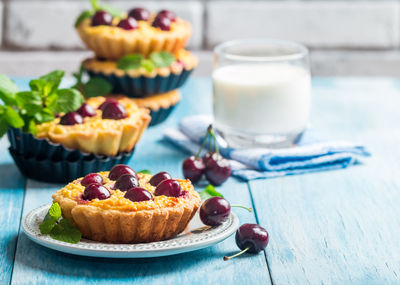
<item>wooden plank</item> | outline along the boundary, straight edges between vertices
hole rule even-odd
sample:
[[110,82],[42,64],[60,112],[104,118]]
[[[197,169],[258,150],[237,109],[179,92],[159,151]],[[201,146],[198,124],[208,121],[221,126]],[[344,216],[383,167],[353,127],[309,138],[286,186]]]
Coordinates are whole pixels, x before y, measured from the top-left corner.
[[0,284],[8,284],[10,281],[14,260],[15,251],[21,217],[24,193],[25,179],[19,172],[12,160],[7,149],[9,144],[5,137],[0,140],[0,221]]
[[331,137],[361,142],[368,146],[373,155],[364,164],[344,170],[252,182],[250,184],[260,223],[266,226],[270,234],[270,244],[267,250],[267,256],[273,284],[398,284],[400,280],[400,245],[398,241],[400,234],[400,217],[399,213],[400,195],[400,178],[398,171],[400,164],[400,130],[398,124],[400,120],[400,98],[398,81],[382,79],[342,79],[340,80],[315,80],[314,90],[313,126],[317,129],[322,130]]
[[[237,249],[233,237],[215,246],[194,252],[175,256],[147,259],[114,260],[80,257],[61,253],[44,248],[28,240],[25,235],[21,235],[18,245],[13,274],[12,284],[24,284],[28,283],[47,284],[119,284],[123,283],[136,284],[202,284],[206,282],[210,284],[215,284],[223,282],[227,284],[269,284],[270,279],[264,255],[250,256],[226,262],[221,259],[224,255],[233,253]],[[195,113],[211,112],[211,86],[209,81],[195,79],[191,81],[183,90],[184,99],[177,108],[174,115],[166,124],[152,128],[145,133],[130,164],[135,170],[149,169],[154,173],[162,170],[166,170],[176,177],[182,177],[181,170],[181,163],[187,155],[171,146],[161,142],[162,131],[167,125],[171,126],[175,124],[180,117]],[[24,214],[36,207],[49,202],[51,194],[57,190],[59,186],[35,182],[29,180],[25,200]],[[245,205],[252,205],[247,184],[231,179],[219,190],[233,203],[239,203]],[[242,222],[255,222],[254,214],[240,209],[235,211]]]

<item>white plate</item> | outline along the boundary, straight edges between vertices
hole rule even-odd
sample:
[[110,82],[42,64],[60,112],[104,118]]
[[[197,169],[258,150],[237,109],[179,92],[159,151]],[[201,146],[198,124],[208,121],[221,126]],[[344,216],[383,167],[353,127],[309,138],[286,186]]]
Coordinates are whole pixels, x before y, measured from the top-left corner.
[[31,240],[43,246],[66,253],[86,256],[114,258],[132,258],[155,257],[171,255],[192,251],[211,246],[224,240],[233,234],[237,229],[239,225],[239,218],[232,212],[227,221],[218,227],[206,228],[201,222],[197,213],[186,230],[178,236],[164,241],[148,243],[134,244],[110,244],[97,242],[85,239],[76,244],[72,244],[52,239],[49,235],[40,235],[39,225],[48,211],[50,205],[45,205],[31,211],[23,218],[22,225],[24,231]]

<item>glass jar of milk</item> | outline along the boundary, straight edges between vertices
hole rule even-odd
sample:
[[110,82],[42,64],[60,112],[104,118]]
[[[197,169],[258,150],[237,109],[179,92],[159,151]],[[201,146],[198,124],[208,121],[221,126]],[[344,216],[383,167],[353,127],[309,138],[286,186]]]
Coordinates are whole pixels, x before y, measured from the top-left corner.
[[218,134],[229,147],[275,147],[290,146],[298,141],[306,127],[309,119],[311,95],[311,80],[308,55],[308,49],[304,46],[296,43],[276,40],[260,39],[231,41],[218,45],[214,51],[214,69],[212,74],[213,86],[213,96],[214,124]]

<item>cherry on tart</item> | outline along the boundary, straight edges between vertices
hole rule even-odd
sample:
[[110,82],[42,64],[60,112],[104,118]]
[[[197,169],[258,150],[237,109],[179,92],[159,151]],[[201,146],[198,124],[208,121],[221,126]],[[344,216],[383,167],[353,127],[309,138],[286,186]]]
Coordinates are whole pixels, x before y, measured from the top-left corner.
[[118,120],[123,119],[127,117],[127,113],[125,107],[118,103],[112,102],[110,102],[104,106],[102,114],[102,118],[105,119],[109,119]]
[[152,26],[156,28],[160,28],[163,31],[169,31],[170,29],[171,24],[171,20],[168,18],[164,16],[157,16],[154,20],[152,24]]
[[171,11],[167,10],[161,10],[157,15],[157,17],[165,17],[167,18],[172,22],[176,21],[177,17],[175,13]]
[[156,188],[154,192],[155,197],[156,196],[160,196],[162,195],[170,197],[178,197],[182,195],[182,189],[179,182],[173,179],[166,179],[159,183]]
[[151,200],[154,200],[152,195],[150,192],[143,188],[139,187],[135,187],[130,189],[125,193],[124,198],[126,198],[133,202],[139,202]]
[[92,18],[91,25],[93,26],[97,26],[104,25],[111,26],[113,18],[111,14],[105,11],[104,11],[100,10],[102,11],[97,11]]
[[86,103],[83,103],[82,105],[76,112],[82,116],[83,117],[92,117],[96,115],[96,113],[93,107]]
[[137,178],[138,178],[137,174],[133,169],[126,165],[120,164],[116,164],[110,171],[108,177],[111,180],[116,180],[123,175],[128,174],[129,174]]
[[118,101],[116,99],[112,98],[106,98],[106,100],[101,104],[99,104],[101,105],[97,108],[103,111],[105,107],[107,104],[112,102],[114,103],[118,103]]
[[136,20],[135,19],[131,17],[127,17],[119,22],[117,26],[125,30],[134,30],[138,28],[138,24]]
[[130,10],[128,14],[128,16],[133,18],[138,21],[147,21],[150,17],[150,13],[147,9],[141,8],[135,8],[131,10]]
[[185,178],[191,180],[192,184],[198,182],[201,178],[205,170],[205,165],[203,159],[199,157],[193,156],[191,156],[185,160],[184,161],[182,167],[183,173]]
[[229,202],[223,198],[219,197],[213,197],[206,200],[202,205],[200,209],[200,218],[203,223],[210,226],[216,226],[221,225],[225,221],[226,221],[230,214],[231,207]]
[[205,175],[207,179],[212,185],[217,186],[221,185],[222,184],[230,177],[231,173],[231,169],[229,161],[217,153],[213,152],[208,154],[207,154],[204,159],[205,169]]
[[256,224],[251,224],[247,223],[240,226],[235,235],[235,240],[237,245],[242,251],[234,255],[229,257],[225,256],[223,260],[228,260],[244,253],[245,252],[254,253],[258,253],[266,248],[268,244],[269,240],[269,236],[267,231],[262,227]]
[[132,188],[138,187],[139,185],[139,183],[137,178],[138,177],[131,174],[127,174],[120,176],[117,180],[115,184],[114,189],[118,189],[121,191],[127,191]]
[[83,119],[81,115],[79,113],[75,112],[70,112],[68,113],[67,113],[63,116],[60,119],[60,124],[63,125],[70,125],[81,124],[83,123]]
[[167,179],[172,179],[172,177],[166,172],[159,172],[152,177],[149,182],[152,186],[156,186],[161,182]]
[[110,193],[108,189],[105,187],[101,185],[95,183],[88,185],[85,189],[82,198],[85,200],[92,200],[98,198],[96,199],[102,200],[106,199],[110,197]]
[[81,185],[86,187],[90,185],[91,184],[96,184],[101,185],[103,184],[103,180],[102,176],[96,173],[91,173],[87,175],[80,181]]

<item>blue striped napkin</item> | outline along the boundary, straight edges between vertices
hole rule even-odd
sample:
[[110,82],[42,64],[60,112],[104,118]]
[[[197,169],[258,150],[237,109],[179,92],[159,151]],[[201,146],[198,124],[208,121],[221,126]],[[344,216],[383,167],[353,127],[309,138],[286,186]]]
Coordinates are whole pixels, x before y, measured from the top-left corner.
[[[298,174],[345,168],[360,162],[359,158],[371,155],[364,146],[342,141],[328,141],[319,139],[313,130],[308,129],[295,147],[275,149],[265,148],[239,149],[225,148],[221,148],[220,153],[230,160],[233,175],[245,180],[269,178]],[[202,141],[208,127],[212,120],[211,116],[200,115],[183,118],[178,128],[172,128],[165,130],[164,135],[165,139],[187,152],[193,154],[197,153],[199,146]]]

